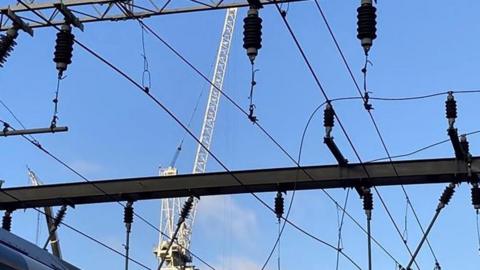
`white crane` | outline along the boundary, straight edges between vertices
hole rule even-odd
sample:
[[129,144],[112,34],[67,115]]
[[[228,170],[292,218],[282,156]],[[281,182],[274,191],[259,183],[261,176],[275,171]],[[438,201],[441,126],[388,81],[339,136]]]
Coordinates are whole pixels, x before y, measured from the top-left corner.
[[[60,245],[58,235],[56,231],[52,233],[52,237],[50,238],[50,242],[52,250],[53,255],[61,259],[62,257]],[[53,212],[51,207],[45,207],[44,210],[46,216],[46,220],[49,231],[51,230],[49,229],[54,227],[53,222],[54,224],[53,216],[54,218]],[[43,185],[43,184],[38,178],[34,172],[29,168],[27,168],[28,172],[28,175],[32,185],[37,186]]]
[[[221,94],[218,89],[222,89],[227,66],[230,49],[236,20],[237,8],[227,9],[220,44],[218,50],[212,81],[214,85],[211,86],[201,131],[200,140],[202,144],[198,145],[193,169],[193,173],[204,173],[209,155],[207,150],[210,149]],[[159,241],[154,253],[159,260],[165,259],[165,266],[161,269],[170,270],[193,270],[197,268],[187,265],[193,261],[187,250],[190,246],[193,225],[195,220],[196,212],[197,199],[195,199],[190,216],[182,225],[177,236],[178,241],[171,246],[170,250],[167,250],[170,240],[163,235],[165,235],[172,239],[175,229],[176,222],[182,208],[183,203],[185,199],[176,198],[172,199],[163,199],[162,204],[160,226],[160,231],[164,234],[160,234]],[[174,166],[177,155],[171,165],[159,173],[163,176],[171,176],[177,174],[177,170]],[[177,154],[181,149],[179,147]]]

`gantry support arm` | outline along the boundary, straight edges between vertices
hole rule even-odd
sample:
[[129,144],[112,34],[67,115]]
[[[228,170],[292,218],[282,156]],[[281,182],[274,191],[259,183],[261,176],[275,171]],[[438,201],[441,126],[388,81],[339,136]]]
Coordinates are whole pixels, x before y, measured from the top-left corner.
[[[251,192],[276,192],[280,188],[285,191],[294,189],[301,190],[313,189],[352,188],[359,185],[380,186],[386,186],[416,184],[432,184],[456,182],[467,182],[468,174],[464,161],[453,159],[434,159],[432,160],[398,161],[393,163],[399,175],[397,178],[390,162],[364,164],[371,177],[366,179],[365,172],[361,164],[352,164],[345,166],[332,165],[296,168],[279,168],[232,172],[243,184],[238,183],[228,172],[181,175],[166,177],[150,177],[96,181],[92,184],[87,182],[1,189],[0,194],[0,210],[51,206],[89,204],[105,202],[145,200],[174,197],[199,196],[246,193]],[[473,157],[471,164],[472,173],[480,172],[480,157]]]
[[[105,21],[117,21],[151,17],[153,16],[223,9],[245,7],[250,6],[249,1],[245,0],[237,0],[189,1],[190,5],[186,5],[186,1],[143,0],[137,0],[133,1],[125,0],[64,0],[61,6],[63,10],[67,10],[79,19],[74,22],[78,24]],[[18,15],[31,21],[28,26],[31,28],[49,27],[53,25],[62,25],[65,21],[65,13],[59,12],[58,0],[52,0],[45,2],[27,4],[28,8],[13,0],[8,0],[11,4],[7,6],[0,7],[0,11]],[[263,5],[268,5],[276,3],[297,2],[306,0],[258,0]],[[8,30],[11,25],[11,20],[6,16],[0,22],[4,22],[0,27],[0,32]],[[32,10],[36,12],[41,12],[48,22],[42,21]]]

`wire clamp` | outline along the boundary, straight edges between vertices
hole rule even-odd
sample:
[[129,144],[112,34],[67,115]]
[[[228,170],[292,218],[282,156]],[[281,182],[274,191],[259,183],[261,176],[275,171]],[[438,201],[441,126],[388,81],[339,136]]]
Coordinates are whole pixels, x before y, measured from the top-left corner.
[[369,111],[373,109],[374,109],[372,105],[372,104],[369,103],[369,97],[370,99],[369,93],[372,93],[367,91],[366,91],[364,95],[364,106],[367,111]]
[[254,113],[255,105],[253,104],[252,103],[249,107],[249,112],[248,116],[249,120],[253,123],[255,123],[259,120],[258,119],[255,115],[254,117]]
[[3,126],[4,126],[3,130],[3,134],[6,134],[9,130],[11,127],[7,122],[3,122]]

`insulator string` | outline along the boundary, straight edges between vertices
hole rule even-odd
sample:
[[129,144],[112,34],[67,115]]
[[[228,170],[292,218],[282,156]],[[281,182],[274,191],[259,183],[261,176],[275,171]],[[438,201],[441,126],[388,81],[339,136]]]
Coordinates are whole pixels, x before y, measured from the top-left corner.
[[254,123],[258,121],[258,119],[255,115],[255,110],[256,106],[254,103],[254,93],[255,87],[257,83],[255,79],[255,73],[260,70],[254,68],[254,64],[252,61],[251,68],[251,82],[249,98],[249,112],[248,117],[251,122]]
[[59,77],[57,79],[57,84],[55,94],[54,100],[53,98],[52,102],[54,103],[54,107],[53,116],[51,121],[50,128],[52,129],[56,128],[58,119],[58,105],[59,101],[60,83],[62,79],[63,81],[63,78]]
[[[336,265],[336,270],[340,269],[339,268],[340,251],[344,250],[343,249],[343,244],[342,231],[344,222],[345,212],[344,210],[343,212],[339,205],[336,205],[337,211],[338,234],[337,241],[337,246]],[[343,209],[346,209],[348,201],[350,190],[349,188],[346,193]],[[342,211],[342,214],[340,219],[338,212]]]
[[477,210],[476,213],[476,226],[478,242],[478,246],[479,256],[480,254],[480,229],[479,214],[479,210]]
[[277,269],[280,270],[281,270],[281,236],[280,238],[281,234],[281,220],[278,220],[278,234],[279,240],[278,247],[277,251],[278,249]]
[[141,27],[141,34],[142,52],[143,64],[142,85],[144,89],[144,91],[149,92],[149,89],[150,91],[152,85],[151,80],[151,73],[149,69],[149,63],[146,51],[145,39],[145,35],[146,31],[144,26],[142,24]]
[[403,240],[406,244],[408,241],[408,218],[409,206],[409,202],[407,198],[405,207],[404,224],[404,230],[402,236],[403,236]]

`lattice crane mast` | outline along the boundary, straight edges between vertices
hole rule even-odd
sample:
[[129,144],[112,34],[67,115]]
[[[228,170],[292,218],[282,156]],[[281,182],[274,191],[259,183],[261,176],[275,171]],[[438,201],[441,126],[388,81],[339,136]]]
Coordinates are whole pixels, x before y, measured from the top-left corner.
[[[53,255],[61,259],[62,257],[60,245],[58,235],[56,231],[52,233],[52,236],[50,240],[50,243],[52,250]],[[53,228],[54,220],[52,217],[54,216],[53,212],[51,207],[44,207],[44,211],[46,215],[46,220],[48,228]],[[27,168],[30,181],[33,186],[39,186],[44,184],[38,179],[38,178],[34,172],[31,169]]]
[[[220,43],[217,54],[211,87],[205,113],[201,131],[200,140],[202,144],[198,145],[194,162],[193,173],[204,173],[209,155],[207,149],[209,149],[212,141],[213,133],[221,94],[218,89],[222,89],[225,76],[232,39],[234,31],[237,13],[237,8],[227,9]],[[170,270],[174,270],[178,269],[187,270],[192,270],[196,268],[188,265],[193,261],[187,250],[190,246],[193,226],[195,219],[198,200],[195,198],[190,216],[182,225],[177,236],[177,241],[171,246],[170,250],[166,250],[169,244],[169,239],[163,236],[166,235],[172,239],[175,229],[176,222],[182,208],[183,203],[185,199],[176,198],[162,200],[160,231],[164,234],[160,234],[158,246],[155,248],[154,253],[159,260],[165,259],[165,266],[161,269]],[[182,147],[179,147],[172,162],[168,168],[161,170],[160,174],[163,176],[170,176],[178,174],[174,164]]]

